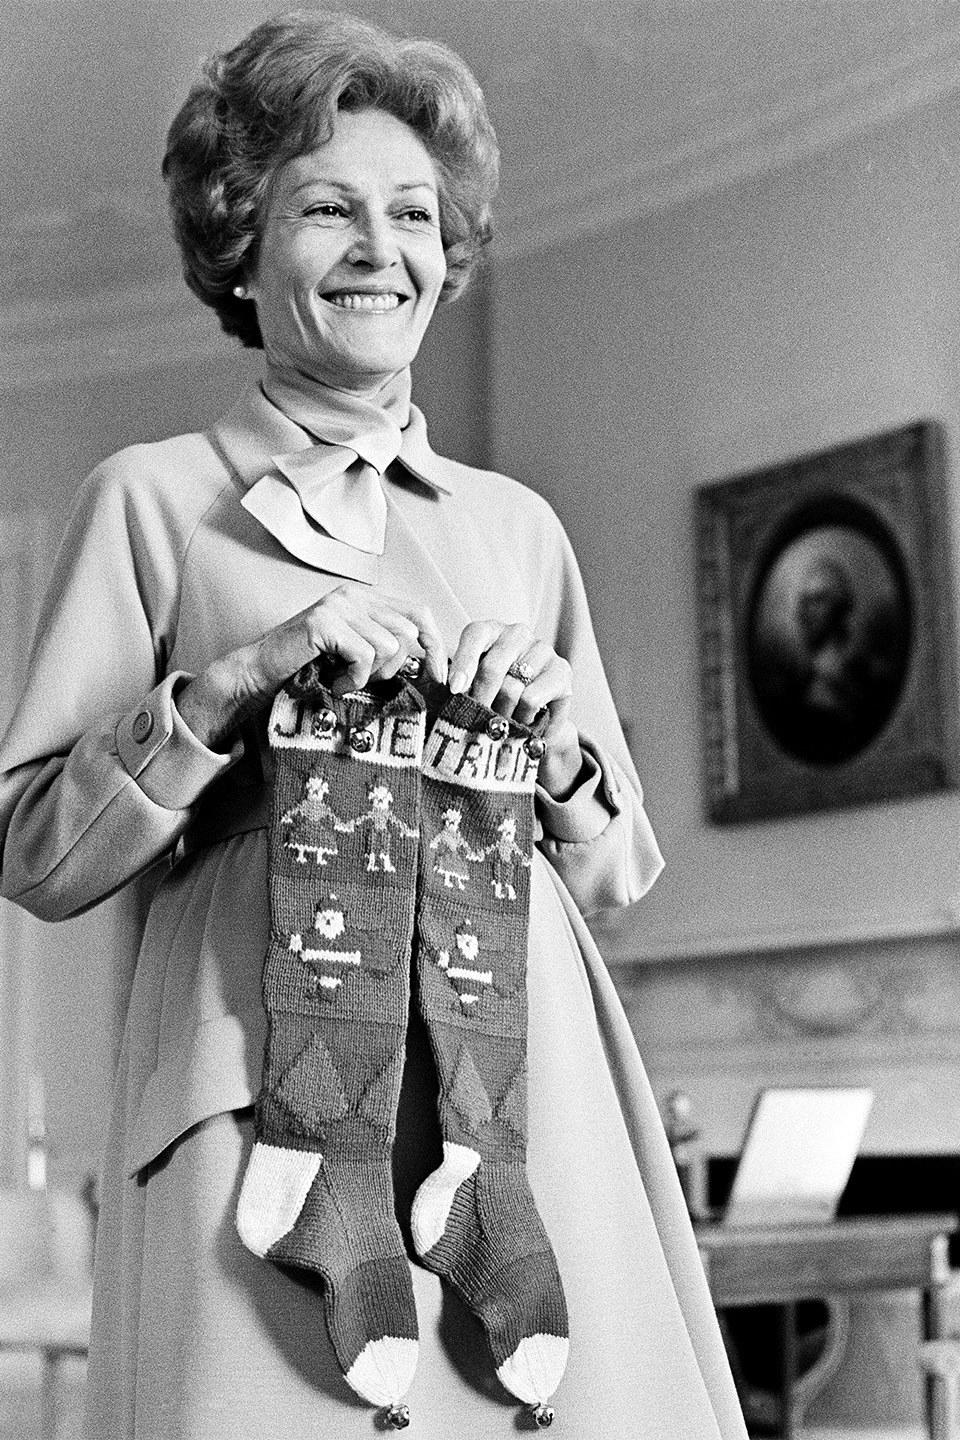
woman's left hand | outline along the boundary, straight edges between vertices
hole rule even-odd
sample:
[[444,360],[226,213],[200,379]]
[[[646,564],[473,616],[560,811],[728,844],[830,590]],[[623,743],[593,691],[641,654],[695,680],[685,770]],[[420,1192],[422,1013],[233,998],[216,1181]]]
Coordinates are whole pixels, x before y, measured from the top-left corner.
[[548,643],[535,637],[525,625],[475,620],[465,627],[449,663],[448,684],[452,693],[469,693],[474,700],[517,722],[530,726],[546,711],[546,724],[540,731],[546,747],[539,769],[538,779],[550,795],[561,800],[574,788],[582,763],[578,734],[571,718],[572,674],[570,665]]

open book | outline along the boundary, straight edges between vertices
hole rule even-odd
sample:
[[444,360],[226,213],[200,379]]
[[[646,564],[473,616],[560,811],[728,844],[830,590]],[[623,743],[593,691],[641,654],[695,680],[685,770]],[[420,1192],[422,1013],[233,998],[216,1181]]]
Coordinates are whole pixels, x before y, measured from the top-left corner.
[[861,1143],[873,1099],[871,1088],[811,1088],[763,1090],[752,1114],[722,1223],[737,1227],[821,1223],[832,1221]]

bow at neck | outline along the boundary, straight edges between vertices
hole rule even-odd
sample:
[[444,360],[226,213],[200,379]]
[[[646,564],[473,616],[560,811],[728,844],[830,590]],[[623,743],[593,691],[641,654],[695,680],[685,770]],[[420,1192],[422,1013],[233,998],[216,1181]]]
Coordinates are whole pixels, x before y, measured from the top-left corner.
[[409,369],[396,374],[372,400],[315,383],[306,391],[292,386],[268,369],[261,386],[266,398],[316,442],[271,458],[272,468],[248,490],[241,503],[292,553],[324,568],[366,579],[385,547],[387,507],[381,476],[398,458],[411,473],[436,489],[447,489],[435,473],[422,414],[410,403],[411,381]]

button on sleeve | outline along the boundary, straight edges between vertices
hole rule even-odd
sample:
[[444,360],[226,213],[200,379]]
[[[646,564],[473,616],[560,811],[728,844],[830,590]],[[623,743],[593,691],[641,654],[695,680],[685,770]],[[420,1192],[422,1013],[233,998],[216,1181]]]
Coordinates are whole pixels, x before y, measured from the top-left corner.
[[149,710],[141,710],[135,717],[131,725],[131,734],[134,741],[138,744],[143,745],[152,733],[154,723],[153,716]]
[[170,675],[134,709],[118,721],[115,734],[117,752],[123,766],[151,800],[167,809],[185,809],[194,803],[211,782],[237,761],[243,752],[243,744],[239,738],[228,753],[213,752],[201,743],[180,716],[175,703],[176,688],[188,677],[178,671]]

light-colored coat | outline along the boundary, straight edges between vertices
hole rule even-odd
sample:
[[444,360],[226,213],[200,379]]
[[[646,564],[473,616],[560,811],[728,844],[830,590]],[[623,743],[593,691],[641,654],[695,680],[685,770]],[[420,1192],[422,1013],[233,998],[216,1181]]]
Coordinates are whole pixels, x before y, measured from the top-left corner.
[[[103,1187],[90,1384],[90,1440],[254,1440],[269,1433],[343,1440],[373,1434],[371,1414],[344,1385],[330,1352],[316,1295],[243,1250],[232,1226],[237,1187],[249,1149],[265,1029],[259,981],[267,940],[266,826],[270,768],[261,725],[249,727],[229,757],[209,752],[187,730],[174,705],[179,679],[258,636],[340,583],[340,577],[294,559],[238,502],[271,467],[271,457],[309,445],[305,434],[253,388],[212,432],[124,450],[86,482],[55,569],[25,692],[0,753],[0,834],[5,835],[1,892],[47,919],[73,914],[148,871],[151,900],[130,1001]],[[571,1315],[571,1363],[555,1402],[565,1435],[592,1440],[625,1430],[646,1440],[740,1440],[745,1434],[700,1264],[653,1099],[621,1007],[581,915],[639,899],[662,865],[604,677],[575,560],[556,518],[542,499],[510,479],[443,460],[445,495],[392,468],[385,481],[389,528],[378,581],[389,594],[427,600],[451,649],[468,619],[522,620],[570,660],[587,767],[585,784],[564,804],[538,793],[539,844],[531,874],[529,1176],[564,1278]],[[432,1275],[414,1266],[422,1358],[409,1400],[419,1436],[474,1440],[512,1431],[511,1400],[498,1386],[478,1327]],[[423,1035],[412,1024],[394,1167],[399,1214],[435,1161],[435,1094]]]

